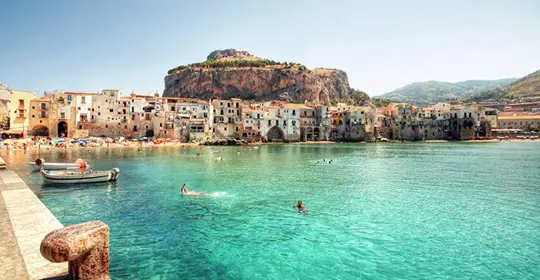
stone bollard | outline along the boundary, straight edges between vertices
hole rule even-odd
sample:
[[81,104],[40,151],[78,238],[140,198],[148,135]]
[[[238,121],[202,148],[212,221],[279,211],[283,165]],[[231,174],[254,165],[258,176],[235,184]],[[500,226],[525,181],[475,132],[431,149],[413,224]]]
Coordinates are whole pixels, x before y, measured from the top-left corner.
[[109,269],[109,233],[110,229],[106,224],[100,221],[93,221],[80,224],[68,226],[51,232],[45,236],[41,244],[40,251],[44,258],[52,262],[69,262],[69,278],[75,280],[110,280]]

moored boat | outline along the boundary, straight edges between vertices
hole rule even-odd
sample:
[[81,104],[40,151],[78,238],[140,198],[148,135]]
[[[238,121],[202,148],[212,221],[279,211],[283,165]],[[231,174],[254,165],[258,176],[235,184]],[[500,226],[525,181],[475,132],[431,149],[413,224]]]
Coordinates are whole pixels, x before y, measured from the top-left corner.
[[104,182],[113,181],[117,180],[120,174],[119,168],[113,168],[108,171],[101,171],[85,170],[84,172],[68,170],[61,170],[57,171],[47,170],[41,169],[41,173],[46,183],[74,184],[85,183],[89,183]]
[[74,169],[89,168],[90,166],[83,160],[79,159],[74,163],[53,163],[45,162],[42,158],[38,158],[35,162],[30,162],[33,171],[39,171],[40,169],[49,170],[63,170]]

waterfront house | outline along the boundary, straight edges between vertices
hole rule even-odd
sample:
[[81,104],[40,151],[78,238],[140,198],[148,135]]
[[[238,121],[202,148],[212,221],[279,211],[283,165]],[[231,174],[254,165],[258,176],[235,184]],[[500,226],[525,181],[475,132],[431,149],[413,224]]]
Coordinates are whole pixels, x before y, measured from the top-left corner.
[[216,99],[211,101],[212,111],[213,116],[212,127],[212,137],[216,139],[238,138],[242,135],[242,131],[243,125],[241,118],[242,118],[242,99],[234,98],[229,100]]
[[29,110],[30,112],[30,101],[38,98],[36,94],[32,92],[20,90],[10,90],[10,100],[8,104],[7,111],[7,118],[2,131],[2,138],[8,138],[12,137],[19,138],[25,137],[27,135],[31,132]]
[[50,136],[50,128],[55,125],[51,121],[50,115],[51,111],[51,106],[52,96],[48,95],[38,99],[34,99],[30,101],[30,121],[29,126],[31,127],[31,131],[28,135],[35,136],[43,136],[45,137]]

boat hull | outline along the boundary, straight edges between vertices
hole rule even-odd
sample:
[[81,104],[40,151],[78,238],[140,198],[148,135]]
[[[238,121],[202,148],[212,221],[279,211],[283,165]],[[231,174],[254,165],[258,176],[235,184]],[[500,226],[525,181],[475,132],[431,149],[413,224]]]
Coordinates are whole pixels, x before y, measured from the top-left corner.
[[109,171],[95,171],[90,173],[86,173],[82,174],[78,172],[68,171],[49,171],[41,170],[45,183],[66,184],[75,184],[94,183],[114,181],[117,180],[120,173],[118,169],[116,168]]

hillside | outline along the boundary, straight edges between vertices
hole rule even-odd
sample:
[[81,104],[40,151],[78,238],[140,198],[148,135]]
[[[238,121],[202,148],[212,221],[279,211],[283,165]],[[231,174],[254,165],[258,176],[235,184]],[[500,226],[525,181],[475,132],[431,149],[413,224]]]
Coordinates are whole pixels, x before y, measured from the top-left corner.
[[247,100],[281,100],[289,102],[300,102],[309,101],[324,104],[339,102],[355,103],[370,99],[366,93],[353,89],[349,85],[347,74],[342,70],[322,68],[309,69],[303,65],[297,63],[279,62],[254,56],[245,51],[239,51],[232,49],[214,51],[208,56],[206,61],[176,67],[169,70],[165,80],[165,89],[163,93],[163,97],[188,97],[204,99],[215,98],[227,99],[232,98],[241,98]]
[[467,99],[469,101],[473,101],[477,102],[482,101],[493,99],[512,99],[517,97],[520,98],[526,97],[532,95],[540,95],[540,69],[514,82],[509,85],[504,87],[486,91],[481,93],[476,94]]
[[376,97],[378,98],[410,103],[423,106],[445,101],[457,101],[464,97],[489,90],[502,87],[508,85],[517,79],[501,79],[499,80],[469,80],[455,83],[435,81],[419,82],[413,83]]

